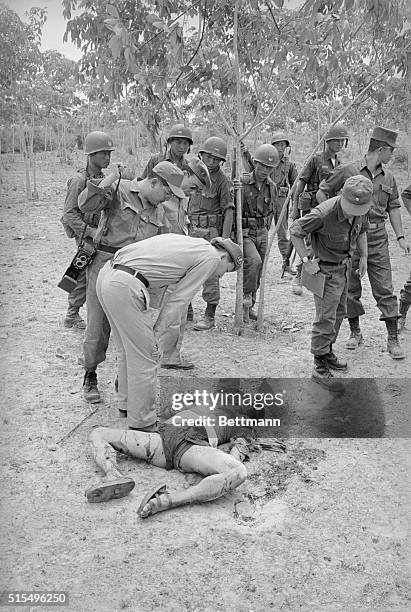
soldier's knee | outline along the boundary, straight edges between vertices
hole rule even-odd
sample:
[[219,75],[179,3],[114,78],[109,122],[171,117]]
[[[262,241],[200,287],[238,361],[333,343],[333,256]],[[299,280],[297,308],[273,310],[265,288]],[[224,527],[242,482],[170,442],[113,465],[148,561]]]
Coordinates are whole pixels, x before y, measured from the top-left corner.
[[233,470],[234,474],[235,484],[236,482],[235,486],[238,486],[244,482],[247,478],[247,471],[244,465],[240,462],[238,462],[238,463]]

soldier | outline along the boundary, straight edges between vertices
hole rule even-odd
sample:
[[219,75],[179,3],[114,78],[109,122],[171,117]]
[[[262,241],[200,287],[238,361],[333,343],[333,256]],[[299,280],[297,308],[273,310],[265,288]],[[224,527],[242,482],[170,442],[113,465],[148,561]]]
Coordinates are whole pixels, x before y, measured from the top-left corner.
[[[399,331],[403,331],[405,327],[405,323],[407,314],[411,303],[411,272],[408,279],[405,283],[404,286],[401,290],[400,294],[399,311],[400,317],[398,320],[398,327]],[[407,211],[410,216],[411,214],[411,184],[402,192],[402,198]]]
[[181,185],[185,174],[170,162],[162,161],[153,168],[153,176],[140,181],[120,179],[118,168],[98,184],[89,180],[79,199],[79,207],[81,211],[91,213],[101,213],[99,228],[94,240],[97,251],[93,260],[87,268],[87,324],[83,346],[85,374],[83,386],[84,398],[91,403],[100,402],[100,394],[98,390],[96,370],[98,364],[105,360],[110,332],[110,325],[96,294],[96,284],[98,273],[105,263],[122,247],[157,234],[162,226],[164,212],[160,204],[171,197],[172,192],[181,199],[185,197]]
[[[347,130],[343,124],[337,124],[328,130],[324,138],[324,152],[318,153],[311,158],[303,169],[294,193],[291,217],[295,219],[308,213],[311,209],[317,205],[316,194],[322,180],[327,178],[341,163],[337,155],[342,148],[347,146],[349,136]],[[301,276],[302,263],[297,265],[297,275],[293,281],[292,290],[296,295],[302,295]]]
[[[241,248],[228,239],[216,238],[210,243],[202,239],[169,233],[152,237],[128,245],[118,251],[113,259],[104,265],[97,279],[97,295],[112,328],[117,350],[119,400],[122,412],[127,414],[129,428],[153,431],[156,421],[156,380],[159,355],[156,338],[162,347],[174,347],[180,334],[182,320],[185,315],[188,304],[204,281],[213,273],[220,276],[239,267],[242,262]],[[157,323],[157,332],[155,340],[148,289],[158,289],[172,287],[163,301]],[[167,162],[161,162],[153,170],[157,173],[160,164],[168,164],[177,172],[176,168]]]
[[[368,178],[358,175],[348,179],[343,188],[342,195],[327,200],[293,223],[291,227],[291,238],[307,273],[315,275],[319,271],[324,277],[324,290],[314,294],[316,313],[312,331],[311,344],[311,351],[314,356],[314,366],[312,378],[324,387],[332,391],[340,391],[342,386],[334,382],[331,370],[347,370],[347,363],[338,359],[332,349],[338,335],[341,323],[346,313],[348,282],[351,264],[351,257],[357,244],[360,257],[357,262],[358,273],[361,277],[365,274],[367,263],[366,216],[371,206],[373,186]],[[311,258],[304,239],[311,234],[311,248],[315,256]]]
[[263,144],[256,149],[253,159],[254,170],[250,173],[243,174],[241,178],[242,194],[242,222],[244,263],[243,306],[249,309],[249,315],[250,319],[256,320],[257,316],[253,309],[256,299],[256,293],[260,283],[262,266],[266,253],[268,241],[268,231],[271,224],[278,195],[276,186],[270,177],[273,170],[279,163],[279,155],[276,148],[269,144]]
[[[380,320],[385,320],[388,337],[387,350],[393,359],[403,359],[405,354],[398,340],[397,327],[398,311],[397,298],[393,293],[392,276],[388,244],[388,238],[385,223],[388,216],[400,246],[407,254],[411,250],[404,238],[400,210],[400,203],[395,178],[383,165],[389,162],[396,144],[397,133],[378,126],[373,129],[367,153],[362,160],[340,166],[326,179],[321,182],[317,198],[319,202],[338,193],[348,177],[358,174],[368,177],[372,182],[374,188],[372,205],[369,215],[369,226],[367,232],[368,252],[367,271],[373,295],[381,312]],[[364,341],[359,324],[359,317],[365,312],[361,302],[361,280],[357,273],[359,255],[357,251],[354,256],[348,292],[347,312],[351,333],[346,345],[348,349],[354,350]]]
[[[154,166],[161,161],[169,161],[183,171],[191,174],[192,172],[189,167],[187,156],[193,143],[192,133],[190,129],[182,124],[178,124],[171,127],[167,139],[165,154],[161,153],[151,156],[142,174],[142,178],[151,178]],[[163,202],[164,215],[164,227],[162,231],[169,232],[183,233],[188,234],[187,223],[187,205],[188,201],[184,199],[180,200],[172,196],[169,201]]]
[[[201,159],[208,169],[210,175],[211,187],[200,194],[192,194],[189,205],[189,217],[190,223],[189,234],[194,237],[200,237],[210,240],[218,236],[229,238],[232,229],[234,205],[232,185],[229,179],[224,173],[220,165],[226,160],[227,148],[226,144],[220,137],[210,137],[204,143],[199,152]],[[203,318],[194,325],[194,329],[198,331],[207,330],[215,326],[215,311],[220,299],[219,276],[214,276],[206,280],[203,287],[202,296],[207,305]]]
[[[98,225],[99,215],[83,213],[78,209],[78,197],[85,187],[87,180],[105,178],[101,170],[109,165],[111,153],[114,149],[113,142],[105,132],[94,131],[87,135],[85,141],[84,152],[87,156],[86,168],[78,170],[76,174],[70,178],[67,184],[67,190],[61,222],[69,238],[74,238],[78,247],[82,239],[89,238],[93,239]],[[79,309],[83,306],[86,300],[86,272],[84,269],[78,277],[76,287],[68,296],[68,308],[63,327],[85,329],[86,325],[79,313]]]

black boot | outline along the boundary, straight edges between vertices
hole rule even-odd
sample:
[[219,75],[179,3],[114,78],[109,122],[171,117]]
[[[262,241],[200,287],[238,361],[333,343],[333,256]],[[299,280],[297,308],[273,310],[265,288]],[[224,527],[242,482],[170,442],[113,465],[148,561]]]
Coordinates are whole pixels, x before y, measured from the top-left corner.
[[99,403],[101,398],[100,399],[100,394],[98,390],[97,383],[97,376],[95,371],[86,371],[85,374],[83,384],[83,395],[85,400],[89,403]]
[[350,336],[345,345],[347,349],[351,350],[355,350],[359,345],[363,343],[363,337],[360,329],[359,320],[359,316],[354,317],[347,318],[349,323],[351,332]]
[[193,308],[191,302],[188,306],[187,313],[187,320],[188,322],[192,322],[194,318],[194,313]]
[[335,370],[347,370],[348,366],[346,361],[339,360],[337,356],[335,354],[332,349],[332,345],[330,345],[330,352],[322,357],[324,357],[324,358],[327,362],[329,368]]
[[401,332],[404,330],[405,326],[406,318],[410,305],[410,303],[402,300],[400,300],[399,305],[399,312],[400,316],[398,320],[398,331]]
[[387,346],[387,350],[393,359],[401,359],[405,358],[405,353],[403,349],[400,345],[398,340],[397,317],[393,317],[385,320],[385,322],[388,334]]
[[86,327],[85,321],[82,318],[79,313],[79,308],[77,307],[69,306],[67,312],[66,316],[64,320],[64,327],[68,328],[85,329]]
[[332,392],[340,393],[344,390],[344,386],[341,381],[336,381],[333,375],[330,370],[326,359],[324,355],[319,356],[315,355],[314,358],[314,368],[312,374],[312,379],[319,384],[324,388]]
[[215,325],[215,313],[217,305],[208,303],[203,318],[197,323],[193,327],[194,330],[199,331],[207,330],[213,328]]

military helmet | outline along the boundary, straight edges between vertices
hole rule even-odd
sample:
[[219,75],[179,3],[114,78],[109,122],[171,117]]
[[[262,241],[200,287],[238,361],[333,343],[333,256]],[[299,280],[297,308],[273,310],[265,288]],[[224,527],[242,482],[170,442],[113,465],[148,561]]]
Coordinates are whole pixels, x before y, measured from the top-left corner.
[[104,132],[98,131],[93,131],[88,134],[85,139],[84,153],[88,155],[91,154],[102,151],[112,151],[116,149],[113,145],[113,142],[109,135]]
[[204,143],[200,149],[199,153],[207,153],[211,155],[224,161],[226,160],[227,150],[227,146],[225,142],[221,138],[217,137],[209,137]]
[[192,146],[193,142],[193,139],[191,130],[183,124],[177,124],[172,126],[170,130],[167,138],[167,142],[173,139],[187,139]]
[[253,157],[253,160],[259,162],[264,165],[272,167],[276,167],[279,163],[279,155],[277,149],[273,145],[269,144],[262,144],[257,148]]
[[274,144],[282,141],[286,142],[286,146],[290,146],[290,141],[288,136],[283,132],[277,132],[272,136],[271,143],[273,146]]
[[343,139],[347,141],[348,141],[349,137],[349,135],[347,130],[345,126],[341,123],[337,123],[337,124],[330,128],[325,135],[324,139],[325,141],[326,142],[330,140],[339,139]]

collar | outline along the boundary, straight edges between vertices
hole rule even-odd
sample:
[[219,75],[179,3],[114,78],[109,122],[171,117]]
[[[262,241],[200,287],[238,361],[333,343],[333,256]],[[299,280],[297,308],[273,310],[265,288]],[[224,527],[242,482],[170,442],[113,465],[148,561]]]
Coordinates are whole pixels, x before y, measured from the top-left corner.
[[[157,208],[153,206],[140,192],[139,186],[138,183],[141,182],[136,180],[138,179],[134,179],[131,183],[130,187],[130,191],[137,194],[141,202],[143,210],[144,209],[154,209]],[[131,207],[135,208],[132,205],[131,206]],[[128,205],[130,206],[130,204],[126,204]]]
[[[374,174],[373,172],[373,176],[380,174],[380,173],[384,175],[385,174],[384,169],[381,163],[379,163],[376,168]],[[360,169],[362,170],[367,169],[367,171],[371,174],[370,170],[368,168],[367,163],[367,159],[366,154],[363,159],[361,161],[361,165]]]
[[337,154],[333,154],[329,151],[328,150],[324,150],[324,156],[325,160],[329,160],[333,159],[338,160],[338,156]]
[[337,219],[338,223],[340,223],[345,222],[343,221],[349,222],[349,221],[345,216],[342,209],[341,204],[341,196],[340,196],[337,201],[336,204]]

